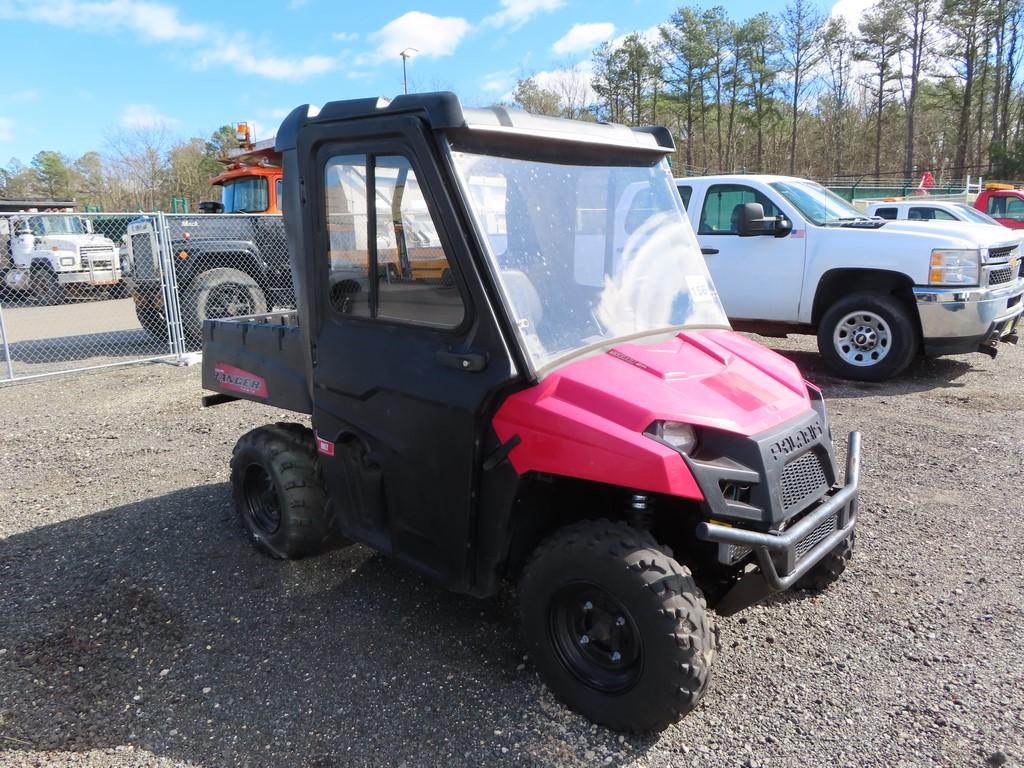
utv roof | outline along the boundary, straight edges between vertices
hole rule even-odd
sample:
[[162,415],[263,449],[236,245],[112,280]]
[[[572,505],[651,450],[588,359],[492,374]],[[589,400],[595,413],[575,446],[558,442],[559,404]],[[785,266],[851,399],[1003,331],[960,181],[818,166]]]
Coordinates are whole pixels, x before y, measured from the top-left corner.
[[456,95],[450,91],[401,95],[389,101],[382,97],[329,102],[321,109],[308,105],[297,107],[283,121],[277,134],[276,149],[280,152],[295,148],[299,128],[309,123],[323,123],[379,116],[416,114],[423,118],[433,130],[466,130],[531,136],[555,140],[605,145],[664,154],[674,150],[674,142],[668,129],[660,126],[631,128],[619,124],[581,121],[535,115],[523,111],[497,106],[481,109],[465,109]]

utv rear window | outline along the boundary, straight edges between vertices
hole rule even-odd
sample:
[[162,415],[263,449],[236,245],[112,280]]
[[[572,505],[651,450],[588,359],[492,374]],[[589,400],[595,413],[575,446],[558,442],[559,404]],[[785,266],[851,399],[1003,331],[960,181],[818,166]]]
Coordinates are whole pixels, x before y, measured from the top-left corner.
[[447,256],[413,169],[406,158],[398,156],[340,156],[329,159],[325,168],[325,194],[329,268],[328,285],[330,303],[336,314],[369,317],[441,328],[455,328],[464,317],[464,305]]

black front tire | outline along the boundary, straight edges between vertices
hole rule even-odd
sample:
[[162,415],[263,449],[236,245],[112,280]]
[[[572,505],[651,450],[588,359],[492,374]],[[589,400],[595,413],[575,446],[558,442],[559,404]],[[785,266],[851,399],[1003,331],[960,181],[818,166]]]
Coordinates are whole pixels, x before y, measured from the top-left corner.
[[[919,334],[915,323],[906,304],[895,296],[871,291],[861,291],[841,298],[826,311],[819,324],[817,335],[819,351],[826,364],[839,375],[846,379],[877,382],[893,378],[903,372],[913,361],[919,346]],[[854,343],[846,327],[853,331],[862,327],[871,329],[871,325],[880,323],[887,328],[887,333],[880,334],[873,345],[869,339],[861,350]],[[836,337],[846,333],[846,338]]]
[[38,305],[50,306],[62,303],[63,291],[56,274],[47,267],[33,267],[30,273],[30,289]]
[[199,274],[184,292],[181,305],[184,334],[190,345],[201,341],[204,320],[266,313],[268,304],[263,290],[252,276],[238,269],[221,267],[208,270]]
[[796,582],[795,589],[822,592],[839,580],[846,569],[854,553],[855,543],[855,532],[836,547]]
[[254,429],[240,438],[235,447],[231,461],[231,482],[236,509],[255,546],[272,557],[279,559],[293,559],[320,553],[344,542],[335,530],[333,510],[329,504],[312,432],[301,425],[279,423]]
[[[526,645],[543,679],[559,699],[593,721],[613,729],[643,733],[662,730],[694,708],[707,689],[716,649],[715,631],[703,597],[687,568],[679,563],[646,532],[604,519],[579,523],[563,528],[539,545],[522,574],[519,590],[521,620]],[[577,637],[571,630],[580,627],[584,635]]]

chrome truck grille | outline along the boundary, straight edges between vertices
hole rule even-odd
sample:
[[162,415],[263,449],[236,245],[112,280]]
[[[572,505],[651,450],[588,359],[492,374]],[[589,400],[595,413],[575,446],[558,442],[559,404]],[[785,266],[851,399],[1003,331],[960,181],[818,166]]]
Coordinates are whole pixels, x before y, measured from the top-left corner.
[[110,247],[106,246],[82,246],[80,249],[81,264],[84,269],[90,266],[95,269],[110,269],[113,265],[113,259],[114,255]]
[[1013,269],[1009,266],[996,269],[990,270],[988,284],[991,285],[997,285],[1009,282],[1014,278]]
[[142,231],[131,234],[130,241],[133,271],[139,280],[152,280],[158,278],[158,273],[151,244],[152,242],[150,230],[147,228]]
[[989,261],[1003,261],[1009,259],[1018,246],[1013,245],[1011,246],[998,247],[989,249]]
[[816,451],[812,450],[799,456],[784,467],[780,480],[782,505],[785,512],[792,511],[825,493],[829,485],[821,457]]

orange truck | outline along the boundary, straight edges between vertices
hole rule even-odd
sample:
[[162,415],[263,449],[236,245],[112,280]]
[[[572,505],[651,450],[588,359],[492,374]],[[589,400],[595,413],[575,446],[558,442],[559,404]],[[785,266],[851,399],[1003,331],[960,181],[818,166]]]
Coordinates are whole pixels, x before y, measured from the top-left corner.
[[201,203],[201,209],[207,212],[281,214],[280,199],[282,187],[282,172],[279,153],[274,149],[274,138],[254,142],[248,123],[238,123],[235,128],[238,147],[227,152],[222,159],[225,169],[211,180],[211,185],[221,187],[221,204]]

